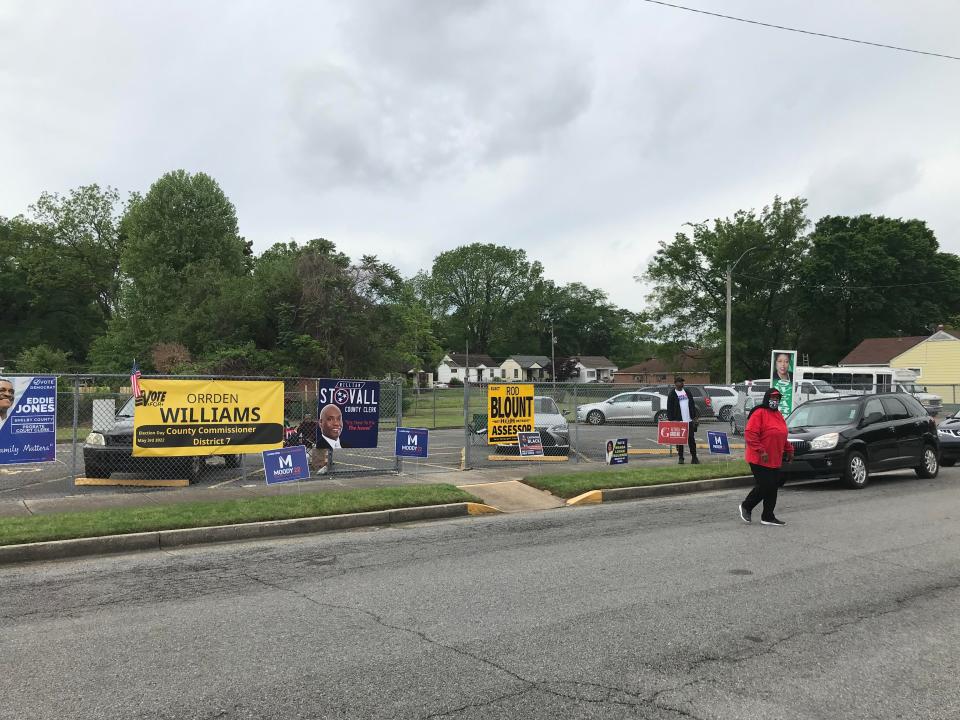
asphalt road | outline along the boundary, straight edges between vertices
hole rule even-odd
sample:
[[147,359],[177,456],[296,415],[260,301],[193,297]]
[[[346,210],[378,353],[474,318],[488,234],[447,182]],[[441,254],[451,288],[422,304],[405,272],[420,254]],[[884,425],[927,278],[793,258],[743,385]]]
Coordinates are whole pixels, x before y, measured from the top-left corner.
[[960,716],[960,469],[950,469],[928,482],[905,472],[879,477],[864,491],[842,490],[835,482],[787,487],[777,511],[789,524],[784,529],[742,524],[735,514],[742,490],[526,514],[463,519],[381,529],[0,569],[0,716],[3,720],[129,718],[689,718],[955,718]]

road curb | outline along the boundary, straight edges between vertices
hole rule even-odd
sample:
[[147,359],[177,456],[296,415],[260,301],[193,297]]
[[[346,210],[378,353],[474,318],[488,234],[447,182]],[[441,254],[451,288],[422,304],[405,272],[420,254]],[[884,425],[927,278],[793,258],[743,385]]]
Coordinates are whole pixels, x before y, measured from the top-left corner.
[[0,565],[17,563],[139,551],[168,549],[192,545],[250,539],[278,537],[415,521],[466,516],[475,510],[476,503],[454,503],[442,505],[411,507],[359,513],[182,529],[0,546]]
[[653,485],[606,489],[589,491],[567,501],[567,505],[574,506],[624,500],[685,494],[753,485],[755,481],[752,475]]

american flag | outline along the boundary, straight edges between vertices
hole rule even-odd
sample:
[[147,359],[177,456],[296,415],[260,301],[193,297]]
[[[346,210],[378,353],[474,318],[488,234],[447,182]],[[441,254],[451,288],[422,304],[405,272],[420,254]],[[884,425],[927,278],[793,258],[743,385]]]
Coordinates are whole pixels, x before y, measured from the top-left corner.
[[139,398],[141,396],[142,392],[140,385],[141,372],[135,359],[133,365],[131,372],[131,385],[132,393],[135,398]]

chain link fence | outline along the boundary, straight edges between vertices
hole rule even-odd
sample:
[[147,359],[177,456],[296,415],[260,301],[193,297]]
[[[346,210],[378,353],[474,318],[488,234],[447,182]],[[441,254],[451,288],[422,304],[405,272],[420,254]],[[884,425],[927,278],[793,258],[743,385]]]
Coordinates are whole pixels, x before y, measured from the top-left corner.
[[[134,457],[132,453],[134,404],[128,375],[85,375],[58,376],[56,436],[57,440],[57,464],[68,470],[70,479],[84,478],[91,480],[142,478],[157,480],[183,480],[213,484],[244,480],[263,481],[263,466],[260,453],[238,454],[222,453],[209,456],[162,457]],[[340,449],[327,453],[310,448],[309,456],[312,474],[359,474],[400,472],[401,460],[394,455],[395,430],[402,422],[404,397],[402,383],[380,381],[379,437],[377,448]],[[255,381],[281,381],[284,386],[284,426],[294,445],[311,439],[308,433],[297,433],[297,429],[316,421],[318,412],[317,380],[310,378],[191,376],[150,375],[148,379]],[[26,377],[7,373],[7,378]]]

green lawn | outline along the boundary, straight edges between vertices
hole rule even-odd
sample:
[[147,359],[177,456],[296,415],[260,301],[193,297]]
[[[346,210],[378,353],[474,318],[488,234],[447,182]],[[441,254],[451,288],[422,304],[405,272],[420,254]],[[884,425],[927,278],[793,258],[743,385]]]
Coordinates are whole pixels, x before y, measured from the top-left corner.
[[524,478],[523,482],[539,489],[545,490],[559,497],[568,499],[589,491],[616,488],[663,484],[726,477],[750,475],[749,465],[743,461],[732,461],[720,463],[707,463],[698,465],[641,467],[624,470],[607,469],[603,470],[564,474],[531,475]]
[[382,488],[264,497],[238,500],[196,502],[144,507],[6,518],[0,518],[0,545],[199,527],[283,519],[331,515],[463,502],[483,502],[477,498],[449,484],[425,484]]

